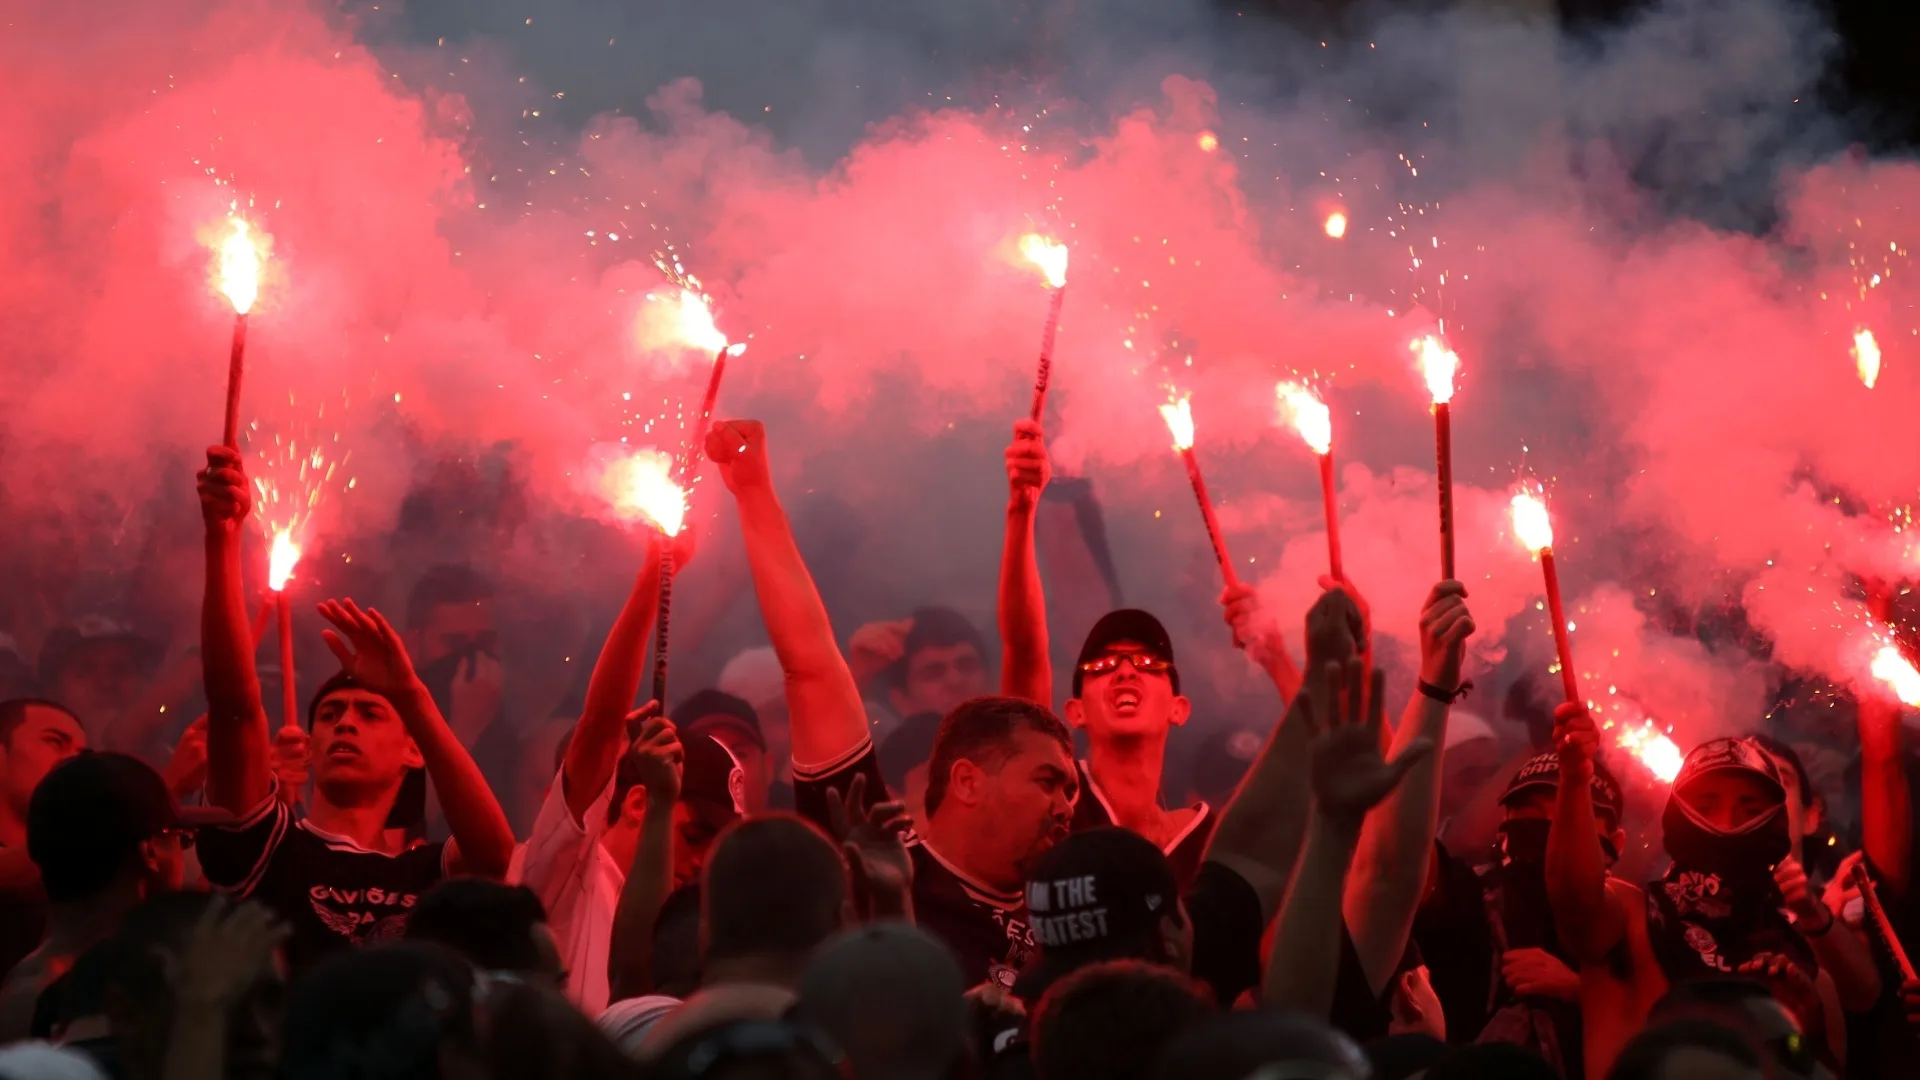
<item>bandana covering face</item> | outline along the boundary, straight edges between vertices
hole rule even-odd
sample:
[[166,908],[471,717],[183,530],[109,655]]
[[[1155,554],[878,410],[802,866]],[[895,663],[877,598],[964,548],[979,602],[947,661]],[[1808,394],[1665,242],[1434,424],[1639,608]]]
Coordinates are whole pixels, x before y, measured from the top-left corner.
[[1784,798],[1773,762],[1747,739],[1717,739],[1695,748],[1677,777],[1662,819],[1664,843],[1674,862],[1664,877],[1648,886],[1648,925],[1655,949],[1670,978],[1731,972],[1760,953],[1780,953],[1806,968],[1810,975],[1817,969],[1810,950],[1783,913],[1783,900],[1773,879],[1774,867],[1791,852],[1788,822],[1783,802],[1734,830],[1724,830],[1707,821],[1682,795],[1694,780],[1712,771],[1738,771],[1759,779]]

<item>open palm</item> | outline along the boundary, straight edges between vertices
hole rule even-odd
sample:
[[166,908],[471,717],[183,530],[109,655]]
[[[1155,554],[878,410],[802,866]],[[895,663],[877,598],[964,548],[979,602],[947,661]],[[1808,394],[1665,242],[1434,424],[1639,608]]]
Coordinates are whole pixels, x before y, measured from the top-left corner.
[[1325,666],[1320,676],[1305,693],[1308,697],[1306,713],[1316,733],[1308,749],[1311,757],[1311,781],[1318,810],[1337,820],[1356,823],[1397,787],[1410,769],[1434,749],[1430,740],[1420,739],[1409,744],[1392,760],[1385,759],[1380,748],[1384,721],[1384,674],[1376,671],[1369,680],[1362,674],[1364,666],[1356,656]]
[[363,686],[384,696],[391,696],[410,689],[418,680],[400,637],[387,620],[375,609],[361,609],[350,599],[323,601],[318,607],[319,612],[334,628],[323,631],[323,637],[346,673]]

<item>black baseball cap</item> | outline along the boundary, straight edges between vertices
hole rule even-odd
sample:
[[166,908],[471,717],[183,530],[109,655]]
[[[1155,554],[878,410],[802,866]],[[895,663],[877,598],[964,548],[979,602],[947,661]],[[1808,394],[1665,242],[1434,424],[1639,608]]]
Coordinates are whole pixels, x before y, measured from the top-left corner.
[[[1172,643],[1167,631],[1158,619],[1148,612],[1138,609],[1119,609],[1109,613],[1098,620],[1087,636],[1075,664],[1072,683],[1073,693],[1076,698],[1081,695],[1083,678],[1080,666],[1096,659],[1118,642],[1131,642],[1173,665],[1175,658]],[[1179,676],[1177,667],[1170,667],[1168,673],[1174,693],[1179,694]]]
[[1109,826],[1074,833],[1044,853],[1030,874],[1027,891],[1028,919],[1040,952],[1016,978],[1014,994],[1029,1003],[1037,1002],[1054,982],[1089,964],[1112,959],[1152,959],[1161,919],[1171,914],[1178,918],[1179,892],[1176,876],[1164,852],[1132,830]]
[[86,752],[55,766],[32,792],[26,818],[28,855],[40,870],[52,900],[81,899],[103,885],[137,852],[140,844],[166,832],[191,827],[158,771],[133,756],[110,752]]
[[1784,801],[1785,789],[1775,760],[1761,745],[1747,737],[1721,737],[1701,743],[1686,755],[1683,764],[1672,785],[1673,791],[1679,792],[1700,777],[1712,772],[1735,771],[1756,777],[1767,784],[1775,797]]
[[675,726],[683,736],[719,727],[728,727],[743,733],[764,753],[768,748],[757,713],[750,703],[741,698],[717,689],[702,689],[684,700],[669,714]]
[[709,734],[684,734],[681,739],[684,759],[681,800],[717,820],[729,820],[745,815],[745,781],[744,770],[730,752]]
[[[1560,761],[1557,753],[1550,751],[1535,756],[1526,761],[1510,780],[1500,799],[1501,805],[1509,805],[1517,796],[1536,791],[1557,791],[1560,780]],[[1623,797],[1619,783],[1603,763],[1596,759],[1590,784],[1592,799],[1596,809],[1611,814],[1617,822],[1623,808]]]

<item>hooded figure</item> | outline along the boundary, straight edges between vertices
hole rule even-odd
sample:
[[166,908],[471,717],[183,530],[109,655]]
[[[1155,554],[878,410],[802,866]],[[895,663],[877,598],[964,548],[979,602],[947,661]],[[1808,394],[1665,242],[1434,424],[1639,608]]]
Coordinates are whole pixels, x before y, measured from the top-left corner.
[[1818,970],[1812,952],[1788,920],[1772,870],[1790,851],[1790,833],[1783,785],[1773,760],[1750,738],[1720,738],[1703,743],[1687,755],[1662,816],[1663,841],[1673,863],[1666,875],[1648,886],[1648,928],[1652,947],[1668,977],[1675,981],[1703,975],[1732,973],[1759,953],[1784,955],[1813,975]]

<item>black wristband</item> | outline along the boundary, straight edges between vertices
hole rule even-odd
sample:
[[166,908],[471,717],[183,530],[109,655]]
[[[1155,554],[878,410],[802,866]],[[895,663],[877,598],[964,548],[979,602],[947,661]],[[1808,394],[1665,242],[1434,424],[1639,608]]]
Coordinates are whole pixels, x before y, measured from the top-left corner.
[[1831,932],[1838,921],[1838,917],[1822,903],[1822,908],[1826,914],[1826,920],[1819,930],[1802,929],[1795,925],[1803,938],[1809,939],[1822,937]]
[[1417,682],[1418,691],[1422,694],[1441,703],[1450,705],[1467,696],[1473,687],[1472,681],[1463,681],[1458,688],[1452,691],[1445,690],[1422,679]]

